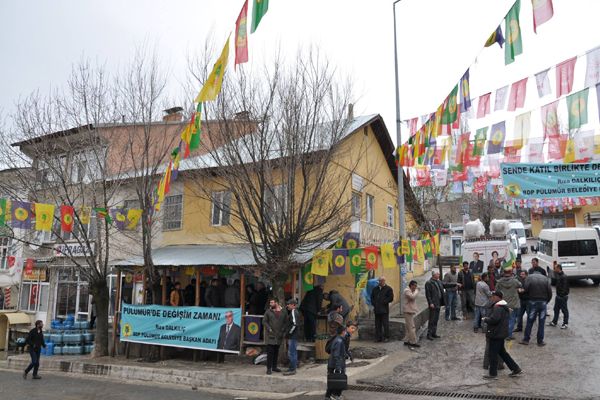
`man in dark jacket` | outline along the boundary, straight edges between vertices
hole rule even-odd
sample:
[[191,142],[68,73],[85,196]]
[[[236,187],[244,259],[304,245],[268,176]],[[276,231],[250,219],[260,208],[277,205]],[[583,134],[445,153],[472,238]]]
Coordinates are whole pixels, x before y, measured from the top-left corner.
[[556,280],[556,294],[554,308],[554,315],[552,320],[549,325],[552,326],[557,326],[560,310],[563,314],[563,322],[560,329],[567,329],[568,327],[569,313],[567,305],[569,290],[569,286],[566,275],[564,273],[561,265],[555,262],[553,269]]
[[321,285],[316,285],[314,288],[306,293],[301,304],[300,310],[304,317],[304,329],[305,339],[310,342],[314,342],[316,335],[316,326],[317,316],[322,307],[323,295],[323,290]]
[[269,301],[269,308],[265,313],[263,319],[263,324],[265,328],[265,342],[267,349],[267,373],[269,376],[273,372],[282,372],[277,366],[279,348],[282,342],[287,329],[287,313],[283,311],[276,298]]
[[498,358],[501,358],[511,370],[510,376],[515,377],[521,375],[522,371],[518,364],[511,357],[506,350],[504,344],[508,334],[509,314],[510,312],[506,302],[502,299],[503,295],[501,291],[495,291],[492,295],[491,300],[493,305],[488,316],[484,318],[487,325],[486,337],[489,341],[489,374],[484,375],[484,379],[497,379]]
[[529,344],[532,328],[536,318],[538,319],[537,342],[538,346],[544,346],[544,327],[548,303],[552,297],[552,290],[550,280],[544,275],[538,272],[534,272],[527,277],[524,286],[524,290],[528,298],[528,308],[527,312],[528,316],[523,340],[518,343],[525,345]]
[[26,379],[29,372],[33,369],[33,379],[40,379],[42,378],[38,375],[39,363],[41,352],[41,347],[46,348],[43,332],[43,321],[37,320],[35,323],[35,327],[29,332],[26,339],[26,343],[29,347],[29,351],[31,359],[31,363],[29,365],[24,371],[23,378]]
[[[347,329],[343,326],[339,326],[336,331],[336,335],[327,342],[326,350],[330,355],[328,360],[327,373],[332,375],[336,370],[345,375],[346,367],[345,362],[347,353],[346,350],[344,337]],[[326,399],[341,399],[342,390],[332,389],[328,387],[325,396]]]
[[329,301],[329,312],[333,311],[333,306],[338,305],[343,307],[340,313],[346,322],[347,317],[351,310],[349,304],[340,293],[336,290],[331,290],[328,294],[324,294],[324,298]]
[[284,372],[284,375],[292,375],[296,374],[297,362],[297,349],[298,333],[300,322],[299,311],[296,309],[297,303],[295,299],[289,299],[286,304],[288,312],[287,326],[287,330],[286,334],[288,338],[288,357],[290,362],[288,371]]
[[529,274],[530,275],[536,272],[545,276],[547,276],[547,272],[543,268],[539,266],[539,262],[538,258],[534,257],[531,262],[532,266],[529,270],[528,272]]
[[440,274],[438,271],[434,271],[430,280],[425,283],[425,290],[429,308],[429,317],[427,339],[432,340],[435,338],[440,338],[441,336],[437,335],[437,326],[441,307],[445,305],[444,296],[444,288],[454,288],[460,285],[456,283],[442,283],[440,280]]
[[[527,310],[528,298],[527,300],[527,295],[523,290],[519,292],[520,305],[519,314],[517,320],[517,326],[514,330],[514,332],[522,332],[523,328],[523,317]],[[528,276],[528,272],[522,268],[518,275],[518,279],[523,288],[526,280]]]
[[457,283],[461,285],[460,289],[463,318],[468,319],[469,312],[474,313],[475,309],[475,282],[473,274],[469,267],[469,263],[465,261],[463,264],[463,269],[460,271],[458,273]]
[[205,293],[205,301],[207,307],[223,307],[222,299],[220,294],[219,283],[219,279],[212,279],[210,285],[207,289]]
[[394,297],[393,290],[390,286],[386,285],[386,279],[382,275],[379,279],[379,285],[372,290],[371,295],[371,304],[374,308],[375,320],[375,334],[377,342],[388,341],[389,339],[389,305],[393,300]]

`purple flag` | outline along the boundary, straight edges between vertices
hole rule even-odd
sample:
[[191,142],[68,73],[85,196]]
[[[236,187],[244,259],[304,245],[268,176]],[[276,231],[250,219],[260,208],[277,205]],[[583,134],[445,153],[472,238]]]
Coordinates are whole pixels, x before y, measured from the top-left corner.
[[396,255],[398,265],[400,265],[404,264],[405,260],[404,259],[404,255],[401,254],[401,244],[398,240],[397,242],[394,242],[394,251]]
[[355,232],[348,232],[344,234],[343,247],[343,248],[348,249],[354,249],[359,247],[360,241],[360,237],[359,233]]
[[503,121],[493,125],[491,131],[487,149],[487,154],[495,154],[503,152],[505,138],[506,136],[505,122]]
[[461,91],[461,112],[466,112],[471,106],[470,92],[469,77],[469,68],[467,70],[461,79],[461,85],[460,83]]
[[348,253],[347,249],[335,249],[332,251],[333,265],[332,275],[344,275],[346,270],[347,259]]
[[31,220],[32,210],[31,203],[27,202],[17,201],[12,201],[12,228],[31,229],[32,225]]

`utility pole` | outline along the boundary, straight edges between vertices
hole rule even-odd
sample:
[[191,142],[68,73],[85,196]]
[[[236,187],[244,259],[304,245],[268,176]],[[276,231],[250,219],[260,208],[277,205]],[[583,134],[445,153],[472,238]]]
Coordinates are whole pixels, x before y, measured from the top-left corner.
[[[399,93],[398,62],[397,39],[396,16],[396,4],[402,0],[395,0],[393,4],[394,34],[394,41],[395,83],[396,111],[396,126],[397,146],[402,145],[401,136],[400,98]],[[397,168],[398,194],[397,203],[398,201],[399,223],[399,240],[406,238],[405,215],[404,179],[403,169],[399,162]],[[403,273],[405,263],[403,262],[399,267],[399,277],[400,289],[399,302],[400,312],[402,315],[402,308],[403,304],[402,293],[405,285]]]

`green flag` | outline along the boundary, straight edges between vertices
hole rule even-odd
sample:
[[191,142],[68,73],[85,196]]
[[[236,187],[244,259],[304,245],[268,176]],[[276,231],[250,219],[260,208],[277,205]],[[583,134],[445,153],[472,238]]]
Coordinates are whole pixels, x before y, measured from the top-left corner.
[[447,103],[442,116],[442,124],[448,124],[453,123],[457,118],[457,99],[458,85],[456,85],[449,95]]
[[568,96],[567,98],[567,102],[569,114],[568,117],[569,125],[569,129],[575,129],[580,127],[588,122],[587,113],[587,105],[589,88],[583,90]]
[[514,62],[516,56],[522,54],[522,44],[521,31],[519,22],[520,4],[520,0],[517,0],[513,6],[509,11],[505,18],[506,27],[505,28],[506,43],[505,50],[505,66],[513,62]]
[[251,33],[255,32],[262,18],[268,10],[269,0],[254,0],[253,5],[252,13],[253,19],[252,17]]
[[311,265],[310,263],[306,265],[305,265],[303,269],[302,270],[302,283],[303,291],[308,291],[313,289],[313,275],[311,271]]
[[198,149],[200,145],[201,129],[201,119],[202,103],[198,103],[197,107],[197,111],[194,116],[194,125],[190,142],[189,147],[191,151]]
[[362,249],[350,249],[349,252],[350,267],[350,271],[352,274],[356,274],[360,273],[362,268],[361,267],[363,263],[362,254]]
[[484,155],[485,142],[486,142],[488,126],[484,128],[481,128],[476,131],[475,139],[473,149],[472,155],[475,156],[480,156]]
[[7,200],[5,199],[0,199],[0,225],[4,225],[6,223],[7,207]]
[[112,224],[112,219],[108,212],[107,208],[97,207],[92,209],[95,211],[98,218],[103,218],[108,224]]

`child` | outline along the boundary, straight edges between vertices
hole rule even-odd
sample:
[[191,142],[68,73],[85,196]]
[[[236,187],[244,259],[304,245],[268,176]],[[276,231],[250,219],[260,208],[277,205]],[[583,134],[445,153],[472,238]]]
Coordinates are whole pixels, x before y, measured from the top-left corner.
[[[328,374],[332,374],[336,371],[345,374],[346,367],[345,363],[346,355],[345,337],[346,333],[346,327],[342,326],[338,326],[336,332],[337,335],[334,337],[327,343],[326,350],[330,355],[329,357],[327,370]],[[330,389],[329,386],[324,397],[333,400],[337,400],[341,399],[342,390]]]

